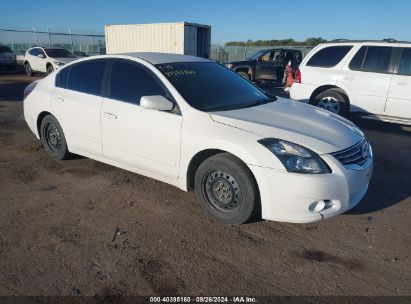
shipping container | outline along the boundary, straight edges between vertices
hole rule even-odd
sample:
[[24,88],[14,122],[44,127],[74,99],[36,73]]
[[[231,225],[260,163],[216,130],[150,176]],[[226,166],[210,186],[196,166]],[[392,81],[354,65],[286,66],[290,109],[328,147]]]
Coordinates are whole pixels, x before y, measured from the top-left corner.
[[200,57],[209,58],[211,49],[211,26],[184,22],[179,22],[175,23],[140,24],[124,25],[105,25],[105,37],[107,54],[134,52],[152,52],[173,53],[197,56]]

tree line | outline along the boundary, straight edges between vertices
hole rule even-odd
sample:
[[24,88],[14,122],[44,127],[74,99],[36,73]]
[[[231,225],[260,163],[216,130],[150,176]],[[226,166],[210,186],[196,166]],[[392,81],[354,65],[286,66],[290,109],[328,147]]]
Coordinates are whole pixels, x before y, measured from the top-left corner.
[[302,46],[313,47],[321,43],[327,42],[328,41],[320,37],[316,38],[309,38],[304,41],[297,41],[293,39],[289,38],[290,39],[283,39],[279,40],[275,39],[271,40],[260,40],[252,41],[254,40],[240,41],[232,41],[225,43],[225,46],[281,46],[289,45],[292,46],[297,46],[295,45]]

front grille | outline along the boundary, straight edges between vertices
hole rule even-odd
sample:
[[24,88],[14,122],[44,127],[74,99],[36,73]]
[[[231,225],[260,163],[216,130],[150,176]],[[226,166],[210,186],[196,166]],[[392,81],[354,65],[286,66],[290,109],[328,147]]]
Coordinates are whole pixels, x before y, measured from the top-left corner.
[[364,137],[361,141],[353,146],[343,150],[331,154],[345,166],[356,165],[362,166],[368,159],[370,156],[370,152],[369,145],[365,138]]

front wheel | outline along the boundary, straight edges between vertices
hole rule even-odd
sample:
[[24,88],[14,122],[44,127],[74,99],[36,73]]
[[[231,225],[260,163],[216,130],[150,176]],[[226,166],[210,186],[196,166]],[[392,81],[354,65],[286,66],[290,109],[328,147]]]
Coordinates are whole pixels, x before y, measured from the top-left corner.
[[25,64],[25,71],[27,76],[30,77],[34,75],[32,74],[34,74],[32,69],[29,63],[27,61]]
[[71,155],[68,150],[66,141],[64,133],[59,123],[55,117],[51,115],[46,115],[41,123],[40,130],[40,134],[42,143],[46,151],[53,159],[58,160],[68,159]]
[[332,90],[327,90],[317,95],[311,103],[314,105],[329,111],[336,114],[343,116],[347,116],[349,112],[349,104],[344,95],[338,91]]
[[48,65],[47,68],[47,74],[51,74],[54,70],[53,66],[52,65]]
[[220,223],[229,224],[242,224],[256,217],[260,209],[260,204],[258,188],[255,180],[249,168],[240,160],[234,156],[228,153],[222,153],[210,157],[203,162],[199,167],[195,176],[195,188],[197,196],[202,206],[207,212],[212,217]]

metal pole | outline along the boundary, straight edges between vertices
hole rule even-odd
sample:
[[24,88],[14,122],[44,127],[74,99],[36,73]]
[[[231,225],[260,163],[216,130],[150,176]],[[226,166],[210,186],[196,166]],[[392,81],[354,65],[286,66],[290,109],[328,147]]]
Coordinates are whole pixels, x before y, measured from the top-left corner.
[[39,43],[38,45],[38,40],[37,33],[34,27],[32,27],[33,32],[35,37],[36,44],[38,47]]
[[[91,52],[94,53],[93,38],[93,36],[91,36]],[[93,30],[91,30],[91,35],[93,35]]]
[[247,46],[245,46],[244,49],[244,60],[246,60]]
[[51,41],[50,29],[48,28],[47,27],[48,35],[49,46],[52,46]]
[[69,29],[70,36],[71,42],[72,52],[74,52],[74,45],[72,33],[72,29]]

